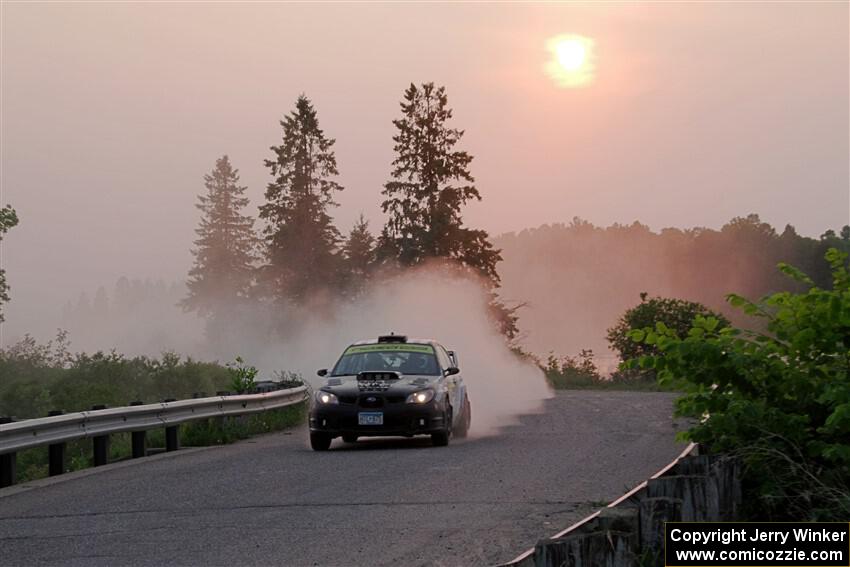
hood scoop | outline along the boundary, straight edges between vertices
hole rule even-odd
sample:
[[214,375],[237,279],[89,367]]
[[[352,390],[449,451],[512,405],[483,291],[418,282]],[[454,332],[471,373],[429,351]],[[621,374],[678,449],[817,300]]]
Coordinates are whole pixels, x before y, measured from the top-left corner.
[[402,376],[401,372],[387,371],[365,371],[357,374],[357,381],[359,390],[363,392],[382,392],[388,390],[392,384],[398,381]]
[[329,380],[328,380],[326,385],[329,386],[338,386],[342,384],[342,381],[338,378],[333,378]]
[[388,381],[392,380],[394,381],[402,378],[402,373],[394,371],[362,371],[357,376],[358,381]]

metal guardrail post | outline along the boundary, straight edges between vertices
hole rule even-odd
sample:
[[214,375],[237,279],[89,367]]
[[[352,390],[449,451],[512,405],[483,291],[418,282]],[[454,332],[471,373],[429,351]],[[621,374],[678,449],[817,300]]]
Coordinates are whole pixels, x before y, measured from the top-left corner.
[[[179,450],[179,425],[175,425],[166,427],[165,434],[166,452],[170,452]],[[163,400],[164,403],[176,402],[177,400],[173,398]]]
[[14,485],[16,481],[16,453],[13,452],[0,455],[0,488]]
[[[16,452],[8,452],[10,453],[0,454],[0,488],[14,485],[16,481]],[[0,417],[0,424],[12,423],[13,421],[11,417]]]
[[166,427],[165,432],[166,451],[168,452],[175,451],[179,449],[179,425],[172,426]]
[[[144,429],[139,431],[132,431],[131,434],[132,458],[138,458],[145,457],[147,453],[147,438],[146,440],[147,433]],[[130,406],[139,406],[144,405],[144,401],[137,401],[130,402]]]
[[[110,436],[107,434],[93,437],[93,466],[96,467],[108,464],[109,446]],[[94,411],[106,409],[106,405],[96,405],[91,408]]]
[[[52,443],[48,447],[48,468],[49,476],[55,476],[63,474],[66,468],[66,442]],[[63,415],[63,410],[53,410],[48,413],[48,417]]]

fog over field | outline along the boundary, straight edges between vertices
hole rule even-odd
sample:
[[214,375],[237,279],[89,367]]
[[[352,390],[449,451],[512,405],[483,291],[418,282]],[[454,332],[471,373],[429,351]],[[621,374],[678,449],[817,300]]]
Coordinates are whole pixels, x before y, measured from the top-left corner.
[[520,360],[508,348],[488,317],[487,297],[478,281],[455,277],[433,264],[388,277],[374,285],[368,293],[354,302],[320,297],[304,308],[273,310],[264,305],[236,307],[215,340],[207,340],[202,319],[184,312],[175,305],[183,288],[140,282],[121,282],[117,290],[118,297],[111,304],[105,291],[82,312],[66,314],[66,327],[70,332],[73,350],[93,351],[113,348],[128,355],[156,355],[166,350],[203,360],[230,361],[239,356],[260,369],[260,379],[276,379],[281,371],[297,373],[315,386],[322,381],[315,376],[316,369],[332,367],[340,353],[352,342],[392,332],[410,334],[411,338],[435,338],[458,354],[475,406],[474,435],[485,435],[511,422],[512,416],[534,412],[551,393],[541,370],[530,361]]

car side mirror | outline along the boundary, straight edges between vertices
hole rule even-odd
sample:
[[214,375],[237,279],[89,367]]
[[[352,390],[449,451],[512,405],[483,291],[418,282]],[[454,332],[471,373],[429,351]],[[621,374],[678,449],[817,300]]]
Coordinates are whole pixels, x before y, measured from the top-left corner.
[[327,375],[328,374],[328,370],[326,369],[321,369],[317,371],[317,375],[321,377],[323,377]]
[[445,370],[445,375],[448,376],[455,375],[459,373],[460,373],[460,369],[456,367],[450,367]]
[[456,352],[452,350],[448,350],[447,353],[453,366],[458,367],[459,367],[458,358]]

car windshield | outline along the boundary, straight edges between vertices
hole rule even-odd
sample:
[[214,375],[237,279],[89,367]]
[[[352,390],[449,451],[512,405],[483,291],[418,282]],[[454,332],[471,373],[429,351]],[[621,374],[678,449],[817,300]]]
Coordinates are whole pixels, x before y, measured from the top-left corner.
[[348,348],[343,354],[332,371],[331,376],[355,375],[365,371],[392,371],[406,374],[435,376],[441,374],[432,345],[400,344],[374,344],[372,345],[355,345]]

